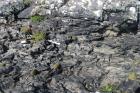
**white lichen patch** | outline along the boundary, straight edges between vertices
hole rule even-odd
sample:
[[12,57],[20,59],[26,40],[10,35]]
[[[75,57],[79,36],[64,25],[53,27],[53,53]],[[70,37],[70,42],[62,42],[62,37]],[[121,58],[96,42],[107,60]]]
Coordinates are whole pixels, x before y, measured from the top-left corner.
[[101,93],[98,91],[94,92],[97,93]]
[[129,10],[129,18],[135,20],[137,19],[137,13],[135,12],[137,12],[135,7],[130,7]]
[[94,52],[105,54],[109,55],[110,54],[114,54],[118,51],[117,50],[111,49],[111,48],[107,46],[104,46],[99,48],[97,47],[94,48]]
[[107,0],[110,2],[112,2],[112,0]]
[[116,7],[119,7],[120,5],[120,3],[116,3]]
[[103,2],[100,0],[98,0],[97,3],[99,7],[103,6]]
[[102,10],[95,10],[97,11],[93,11],[93,14],[97,17],[101,17],[102,13]]
[[76,7],[77,6],[72,6],[68,9],[70,9],[70,11],[74,10]]
[[40,12],[41,7],[40,6],[36,6],[36,8],[35,6],[31,13],[31,15],[35,15],[35,14]]
[[89,7],[92,6],[92,0],[82,0],[82,4],[83,4]]
[[57,45],[60,45],[60,43],[52,40],[47,40],[50,42]]
[[21,43],[22,44],[26,44],[28,42],[26,40],[22,40]]
[[131,14],[135,14],[136,12],[136,8],[134,7],[130,7],[129,10]]
[[6,23],[6,20],[2,17],[0,17],[0,23]]

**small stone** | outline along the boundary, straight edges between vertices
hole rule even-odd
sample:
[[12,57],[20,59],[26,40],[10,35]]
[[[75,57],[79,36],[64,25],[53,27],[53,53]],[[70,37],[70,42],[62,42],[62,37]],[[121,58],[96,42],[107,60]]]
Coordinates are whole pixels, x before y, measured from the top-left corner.
[[26,44],[27,42],[27,40],[23,40],[22,39],[21,44]]
[[57,45],[60,45],[60,43],[55,41],[49,40],[48,41],[50,42]]

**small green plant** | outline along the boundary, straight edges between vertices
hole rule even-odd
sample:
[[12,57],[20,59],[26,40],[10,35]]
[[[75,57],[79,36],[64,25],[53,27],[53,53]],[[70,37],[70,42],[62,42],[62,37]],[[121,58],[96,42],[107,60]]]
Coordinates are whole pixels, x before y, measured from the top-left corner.
[[0,67],[5,67],[7,65],[4,63],[0,63]]
[[37,69],[33,69],[32,74],[32,76],[34,76],[40,73]]
[[25,37],[27,40],[28,36],[32,35],[32,29],[30,27],[24,26],[22,27],[21,27],[20,31],[21,29],[21,33],[22,31],[25,35]]
[[23,0],[23,4],[26,6],[29,6],[30,5],[32,1],[30,0]]
[[137,75],[136,72],[130,72],[128,76],[128,79],[131,80],[136,80],[137,79]]
[[44,20],[44,16],[38,15],[33,15],[35,16],[31,16],[31,21],[36,23],[37,22],[42,22],[40,21]]
[[52,67],[54,70],[59,69],[61,69],[61,64],[57,63],[52,66]]
[[138,62],[136,60],[132,62],[132,71],[128,73],[128,79],[131,80],[137,80],[137,74],[135,70],[136,65],[138,65]]
[[21,26],[21,31],[25,33],[28,32],[29,28],[25,26],[23,26],[22,28]]
[[41,32],[36,32],[38,33],[33,34],[32,39],[36,42],[40,41],[45,39],[46,37],[45,33]]
[[117,86],[113,84],[108,84],[106,85],[102,87],[101,87],[100,91],[103,92],[107,93],[111,93],[115,91],[117,91]]

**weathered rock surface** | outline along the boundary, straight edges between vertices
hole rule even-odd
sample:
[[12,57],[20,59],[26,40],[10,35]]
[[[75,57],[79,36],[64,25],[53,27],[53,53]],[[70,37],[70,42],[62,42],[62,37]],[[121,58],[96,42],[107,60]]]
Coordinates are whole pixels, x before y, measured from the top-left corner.
[[[64,16],[69,16],[77,18],[83,17],[86,18],[98,18],[103,16],[103,12],[106,12],[103,10],[111,10],[115,12],[120,11],[120,12],[123,11],[127,11],[127,14],[121,16],[129,17],[133,19],[136,19],[136,9],[134,7],[136,6],[137,2],[136,0],[130,0],[126,2],[125,0],[118,0],[120,1],[112,0],[43,0],[39,1],[41,0],[36,0],[36,2],[37,6],[33,9],[33,13],[37,12],[38,14],[40,10],[40,14],[41,14],[45,13],[54,15],[56,14],[59,13],[57,14],[62,14]],[[129,9],[127,9],[127,7],[132,7]],[[56,13],[54,14],[52,13]],[[131,11],[128,11],[129,10]]]
[[[104,89],[105,93],[139,93],[140,87],[139,83],[140,71],[140,48],[140,36],[139,27],[138,10],[135,10],[136,4],[138,4],[137,1],[131,0],[128,1],[124,0],[119,1],[113,0],[48,0],[36,0],[27,8],[22,10],[23,6],[22,7],[23,1],[19,0],[10,4],[21,11],[17,14],[19,18],[18,20],[9,24],[4,23],[0,24],[0,93],[104,93],[101,87],[105,87]],[[45,34],[44,40],[38,41],[34,41],[31,34],[27,39],[24,33],[27,33],[21,31],[21,27],[30,25],[31,30],[33,35],[39,31]],[[31,15],[37,14],[35,13],[45,16],[43,20],[36,22],[32,22],[33,19],[29,19]],[[5,1],[0,1],[0,7],[4,8],[8,3]],[[12,11],[9,6],[6,11],[9,11],[5,13],[10,13]],[[111,90],[114,84],[118,89]],[[108,84],[112,84],[111,88],[108,89]],[[127,7],[129,7],[127,12]],[[11,2],[12,0],[7,1]]]

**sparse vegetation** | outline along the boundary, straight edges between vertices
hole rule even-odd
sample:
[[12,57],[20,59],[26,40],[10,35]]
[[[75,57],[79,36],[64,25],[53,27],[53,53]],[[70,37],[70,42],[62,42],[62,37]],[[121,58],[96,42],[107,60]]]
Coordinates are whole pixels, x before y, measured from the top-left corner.
[[58,74],[62,72],[62,68],[61,64],[57,63],[52,66],[52,71],[53,75],[54,75]]
[[4,63],[0,63],[0,67],[5,67],[7,65]]
[[32,31],[31,27],[26,26],[22,26],[24,27],[21,27],[21,33],[22,31],[25,35],[26,40],[30,34],[31,35],[32,35]]
[[30,5],[32,1],[30,0],[23,0],[23,2],[25,6],[29,6]]
[[23,26],[22,28],[21,26],[21,31],[25,33],[28,32],[29,28],[27,26]]
[[36,42],[40,41],[45,39],[46,37],[45,33],[41,32],[35,32],[37,33],[33,34],[32,39]]
[[136,80],[137,78],[137,74],[134,72],[130,72],[128,76],[128,79],[131,80]]
[[136,60],[132,62],[132,71],[128,73],[128,79],[131,80],[137,80],[137,74],[135,70],[136,64],[137,66],[139,62],[140,61]]
[[103,92],[107,93],[111,93],[115,91],[117,91],[117,86],[113,84],[108,84],[106,85],[102,87],[101,87],[100,91]]
[[72,36],[71,38],[73,41],[77,41],[77,37],[76,36]]
[[37,69],[33,69],[32,74],[34,76],[40,73]]
[[38,15],[33,15],[35,16],[31,16],[31,21],[35,23],[38,22],[42,22],[40,21],[44,20],[44,16]]
[[61,65],[58,63],[55,64],[51,67],[56,70],[57,69],[61,69]]

